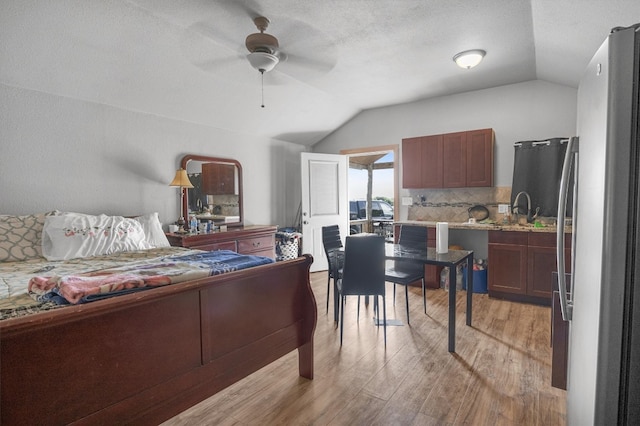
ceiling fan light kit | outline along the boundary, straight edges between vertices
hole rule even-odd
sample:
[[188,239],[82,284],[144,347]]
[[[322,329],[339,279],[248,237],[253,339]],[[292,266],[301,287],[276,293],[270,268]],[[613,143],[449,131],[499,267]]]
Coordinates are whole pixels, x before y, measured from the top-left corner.
[[247,58],[252,67],[262,73],[272,71],[279,62],[279,59],[276,55],[269,53],[258,51],[248,53]]
[[460,67],[465,69],[469,69],[474,67],[478,65],[486,54],[486,51],[479,49],[474,49],[461,52],[457,54],[453,57],[453,61]]
[[253,21],[257,28],[261,32],[251,34],[246,37],[245,44],[246,48],[250,53],[246,56],[252,67],[262,73],[271,71],[279,62],[279,57],[277,56],[279,45],[277,38],[265,32],[270,22],[268,18],[264,17],[256,17]]
[[264,108],[264,73],[272,71],[279,62],[278,52],[279,46],[277,38],[265,32],[270,22],[268,18],[260,16],[253,19],[253,21],[257,28],[261,32],[251,34],[246,37],[245,46],[250,53],[247,55],[247,59],[253,68],[257,70],[261,73],[261,86],[262,100],[261,107]]

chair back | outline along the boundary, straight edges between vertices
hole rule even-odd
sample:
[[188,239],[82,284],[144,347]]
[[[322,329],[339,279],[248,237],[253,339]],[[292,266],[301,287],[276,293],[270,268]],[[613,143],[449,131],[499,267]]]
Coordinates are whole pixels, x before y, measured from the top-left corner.
[[326,253],[336,249],[341,249],[343,246],[340,234],[340,230],[338,225],[331,225],[327,226],[322,226],[322,236],[323,246]]
[[331,225],[327,226],[322,226],[322,237],[323,245],[328,264],[332,266],[332,259],[330,255],[331,251],[342,249],[343,246],[340,234],[340,230],[338,225]]
[[400,234],[398,240],[398,244],[402,245],[406,247],[418,250],[426,250],[427,246],[427,239],[428,231],[427,227],[416,225],[406,225],[402,224],[400,228]]
[[347,237],[345,245],[345,257],[342,280],[342,293],[346,295],[385,295],[385,241],[383,236],[363,233],[354,235]]

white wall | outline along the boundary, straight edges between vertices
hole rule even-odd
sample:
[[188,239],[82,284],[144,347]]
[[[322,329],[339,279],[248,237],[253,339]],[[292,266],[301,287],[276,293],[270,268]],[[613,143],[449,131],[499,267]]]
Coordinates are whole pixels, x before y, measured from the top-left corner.
[[[176,220],[178,212],[178,197],[176,188],[168,187],[182,156],[188,153],[235,158],[243,164],[244,178],[245,223],[293,226],[300,199],[299,153],[306,149],[299,145],[230,132],[210,127],[76,99],[0,84],[0,214],[25,214],[53,209],[128,215],[158,211],[164,224]],[[496,134],[495,159],[495,186],[510,186],[513,163],[513,141],[571,135],[575,128],[576,89],[538,81],[524,83],[366,111],[356,117],[314,147],[315,152],[337,153],[342,149],[394,144],[406,137],[492,127]]]
[[244,180],[244,211],[246,224],[268,224],[292,226],[300,199],[300,168],[299,153],[304,150],[303,146],[275,140],[261,139],[205,126],[100,104],[0,84],[0,214],[27,214],[55,209],[81,212],[132,215],[158,211],[164,224],[172,222],[178,217],[178,189],[167,186],[173,177],[183,155],[190,153],[238,159],[243,166]]
[[494,161],[494,186],[512,186],[513,143],[517,141],[574,135],[576,122],[576,103],[577,89],[540,81],[532,81],[488,89],[365,111],[313,147],[314,152],[337,153],[341,150],[401,143],[402,138],[485,128],[493,128],[495,132]]

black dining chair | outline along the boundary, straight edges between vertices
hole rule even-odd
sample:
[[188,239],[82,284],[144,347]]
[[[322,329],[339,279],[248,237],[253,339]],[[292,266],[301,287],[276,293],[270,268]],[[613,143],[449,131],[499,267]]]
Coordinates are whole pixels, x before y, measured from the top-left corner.
[[[408,261],[386,261],[385,280],[394,283],[394,305],[395,303],[395,296],[396,284],[404,285],[405,289],[407,323],[410,323],[409,308],[408,286],[413,283],[419,280],[421,281],[424,310],[426,314],[426,297],[425,286],[424,265],[419,263],[415,263]],[[410,250],[427,250],[427,228],[423,226],[409,225],[401,225],[398,244]]]
[[[382,296],[384,339],[386,347],[386,310],[385,287],[385,241],[383,236],[372,234],[358,234],[347,237],[345,244],[345,254],[342,275],[337,282],[338,293],[340,297],[340,342],[342,346],[344,322],[344,312],[346,297],[351,295],[362,296],[375,296],[374,303],[374,309],[377,327],[380,325],[380,312],[378,296]],[[358,301],[358,317],[359,313],[359,299]]]
[[326,312],[328,313],[330,290],[330,284],[332,278],[335,286],[336,279],[338,279],[341,272],[344,259],[343,245],[340,234],[340,230],[338,225],[331,225],[322,227],[322,238],[324,250],[327,258],[328,267],[327,278],[327,293]]

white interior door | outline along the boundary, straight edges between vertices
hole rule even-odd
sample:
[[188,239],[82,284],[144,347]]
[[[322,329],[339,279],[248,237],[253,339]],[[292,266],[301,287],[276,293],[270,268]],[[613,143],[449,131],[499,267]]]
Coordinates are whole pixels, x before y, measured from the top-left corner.
[[348,235],[349,223],[347,178],[348,170],[348,161],[347,156],[342,155],[311,153],[301,153],[302,197],[302,252],[311,254],[315,259],[311,267],[312,272],[324,270],[328,267],[322,241],[322,227],[328,225],[339,225],[342,238]]

